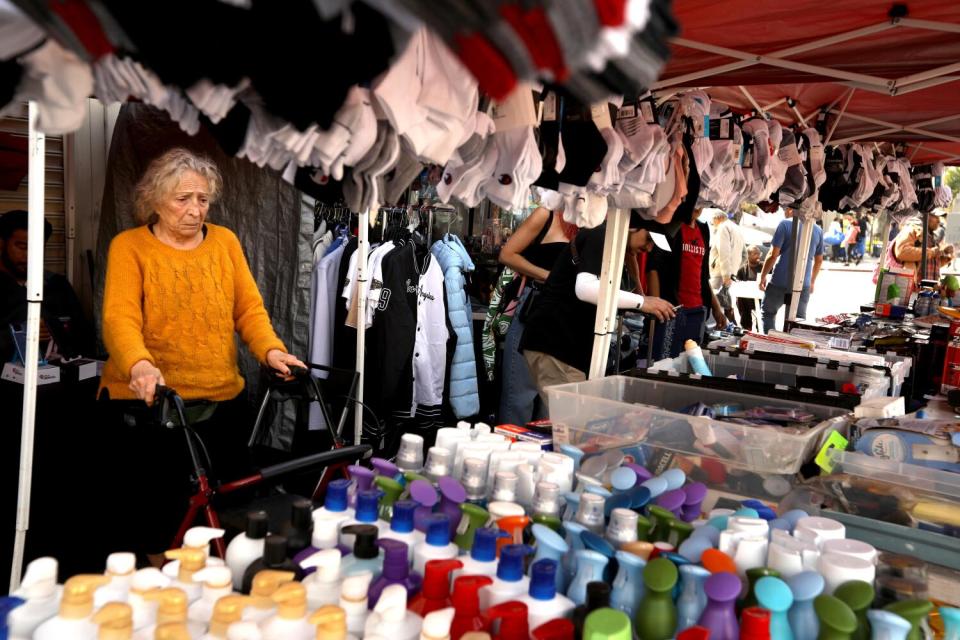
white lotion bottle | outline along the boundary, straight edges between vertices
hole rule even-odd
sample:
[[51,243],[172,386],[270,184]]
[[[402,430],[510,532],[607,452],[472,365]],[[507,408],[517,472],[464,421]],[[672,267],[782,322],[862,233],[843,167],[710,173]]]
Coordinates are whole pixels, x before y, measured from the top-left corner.
[[207,567],[193,575],[195,582],[200,582],[202,585],[200,598],[188,606],[188,621],[208,625],[213,613],[215,604],[220,598],[233,594],[232,583],[232,574],[229,568],[222,566],[217,567]]
[[459,555],[459,547],[450,541],[450,527],[448,517],[444,514],[437,513],[429,516],[427,523],[427,533],[425,541],[415,545],[413,551],[413,571],[423,576],[427,561],[437,559],[453,559]]
[[64,585],[58,614],[39,625],[32,636],[34,640],[95,640],[98,633],[98,626],[91,620],[94,609],[94,593],[95,589],[108,583],[110,578],[100,575],[78,575],[69,579]]
[[307,602],[310,610],[315,610],[325,605],[336,605],[339,601],[341,578],[340,574],[341,556],[340,551],[335,548],[320,550],[304,560],[301,564],[302,569],[315,568],[314,572],[304,578],[302,582],[307,591]]
[[105,575],[110,579],[109,583],[95,592],[94,597],[94,605],[97,610],[108,602],[127,602],[132,581],[136,568],[136,558],[135,554],[127,552],[110,553],[107,558]]
[[[225,536],[226,530],[202,526],[197,526],[187,530],[184,536],[182,549],[197,549],[202,551],[204,555],[204,566],[225,566],[225,560],[210,554],[210,543],[215,539]],[[179,571],[179,562],[175,560],[161,567],[164,574],[175,580]]]
[[8,631],[11,638],[24,639],[30,638],[39,625],[57,615],[63,586],[57,584],[58,561],[51,557],[43,557],[34,560],[28,565],[20,587],[14,594],[25,600],[24,604],[11,611],[7,619]]
[[308,620],[307,591],[303,584],[292,582],[283,585],[275,591],[271,597],[277,606],[276,614],[261,624],[261,628],[263,640],[313,640],[316,634],[314,626]]
[[231,573],[232,577],[233,589],[238,592],[242,587],[243,576],[248,566],[263,556],[266,536],[268,532],[268,516],[263,510],[247,513],[246,530],[233,538],[227,547],[225,557],[225,562]]
[[370,572],[363,572],[344,579],[341,588],[339,605],[345,612],[348,632],[358,637],[362,637],[368,613],[368,604],[367,593],[374,574]]
[[135,632],[154,624],[158,606],[156,602],[148,600],[145,596],[149,592],[168,587],[172,581],[157,568],[149,567],[135,572],[128,595],[128,603],[131,607],[133,612],[133,623]]
[[423,620],[419,615],[406,609],[407,603],[407,591],[405,585],[393,584],[384,589],[373,611],[365,622],[364,637],[377,635],[395,640],[416,640],[420,636]]

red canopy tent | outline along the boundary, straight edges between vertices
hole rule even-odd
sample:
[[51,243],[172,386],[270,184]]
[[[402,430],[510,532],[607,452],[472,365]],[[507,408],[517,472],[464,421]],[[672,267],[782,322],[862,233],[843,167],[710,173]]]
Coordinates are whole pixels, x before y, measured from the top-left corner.
[[856,141],[906,143],[906,154],[915,163],[940,161],[960,165],[960,2],[921,2],[893,5],[867,0],[841,0],[830,3],[821,0],[765,1],[730,0],[720,3],[703,0],[682,0],[673,6],[683,32],[672,43],[672,58],[654,89],[661,99],[687,88],[705,88],[713,98],[740,111],[764,111],[784,123],[809,123],[823,113],[828,119],[826,142],[837,143]]

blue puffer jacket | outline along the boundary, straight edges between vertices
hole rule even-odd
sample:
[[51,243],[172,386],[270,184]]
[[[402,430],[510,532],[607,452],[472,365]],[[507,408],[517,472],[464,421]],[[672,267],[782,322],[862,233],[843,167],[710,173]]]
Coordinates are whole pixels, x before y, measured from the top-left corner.
[[457,337],[457,342],[450,374],[450,386],[449,393],[451,405],[456,417],[461,418],[477,415],[480,409],[476,363],[472,333],[472,317],[470,304],[464,288],[465,282],[465,273],[473,271],[475,267],[460,239],[448,233],[445,237],[434,243],[431,250],[443,270],[447,299],[448,315]]

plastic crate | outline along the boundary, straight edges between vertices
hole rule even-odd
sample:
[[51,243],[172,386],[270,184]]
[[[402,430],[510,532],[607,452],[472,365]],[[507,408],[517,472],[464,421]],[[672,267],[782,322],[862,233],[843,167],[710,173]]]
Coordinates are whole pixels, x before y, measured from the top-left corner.
[[[800,390],[819,384],[820,391],[836,398],[846,394],[839,394],[837,387],[846,382],[858,381],[866,385],[861,395],[849,394],[847,406],[855,406],[862,399],[889,395],[892,381],[889,370],[884,367],[871,367],[820,360],[814,357],[808,357],[763,353],[746,353],[738,349],[703,349],[703,356],[713,375],[705,378],[731,378],[774,385],[770,392],[782,392],[784,387]],[[668,358],[655,363],[647,370],[648,374],[662,373],[671,374],[692,374],[686,354],[682,353],[675,358]],[[832,387],[826,390],[823,386]]]
[[[725,468],[762,474],[785,475],[795,474],[815,454],[818,445],[830,429],[846,429],[846,409],[713,389],[706,386],[699,388],[667,381],[620,376],[613,376],[577,383],[547,387],[555,443],[571,443],[587,451],[593,451],[642,445],[696,459],[707,458],[720,462]],[[812,413],[821,421],[802,433],[790,433],[783,429],[736,424],[678,412],[696,401],[707,404],[738,403],[747,409],[762,406],[802,409]]]

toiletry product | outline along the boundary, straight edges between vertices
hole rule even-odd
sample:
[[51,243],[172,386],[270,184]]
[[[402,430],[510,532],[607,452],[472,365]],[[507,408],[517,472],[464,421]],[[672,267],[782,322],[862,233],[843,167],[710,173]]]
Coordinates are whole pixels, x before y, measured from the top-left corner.
[[450,636],[455,640],[460,638],[465,632],[486,629],[486,620],[481,614],[479,591],[492,583],[491,578],[484,576],[461,576],[455,580],[451,600],[455,613],[451,623]]
[[378,531],[389,528],[388,524],[379,520],[379,502],[382,492],[378,489],[370,489],[372,490],[360,491],[357,495],[356,510],[352,518],[343,521],[340,525],[339,544],[352,549],[354,545],[354,534],[345,531],[348,527],[356,525],[368,525],[376,527]]
[[847,604],[857,617],[858,622],[857,629],[853,635],[853,640],[870,640],[870,625],[865,613],[872,606],[875,596],[875,592],[872,584],[857,580],[852,580],[844,583],[837,587],[833,595]]
[[[29,562],[19,588],[12,594],[26,601],[22,605],[9,612],[7,620],[8,632],[11,638],[30,638],[39,625],[57,615],[63,586],[57,585],[58,561],[50,557],[42,557]],[[165,581],[159,570],[152,570]]]
[[128,603],[132,607],[134,631],[138,631],[155,623],[157,604],[144,598],[147,592],[167,587],[173,582],[157,568],[150,567],[136,571],[133,577],[128,595]]
[[589,582],[598,581],[603,581],[605,570],[609,561],[605,555],[589,549],[585,549],[576,552],[576,559],[577,571],[568,588],[566,595],[576,605],[584,604],[586,597],[586,586]]
[[678,619],[677,629],[682,630],[697,625],[700,618],[707,604],[707,596],[704,588],[706,581],[711,575],[709,571],[696,564],[685,564],[678,568],[680,576],[681,590],[676,602]]
[[[179,564],[176,576],[171,585],[184,591],[190,604],[200,597],[202,584],[194,581],[193,576],[205,567],[205,555],[203,550],[195,547],[182,547],[178,549],[165,551],[165,557],[170,560],[176,560]],[[284,554],[285,552],[285,539],[284,541]]]
[[258,559],[262,557],[266,536],[268,532],[268,517],[266,511],[254,511],[247,514],[245,531],[234,537],[226,548],[225,560],[226,566],[231,570],[233,589],[239,591],[242,587],[243,576],[248,566]]
[[639,515],[635,512],[626,508],[614,508],[610,515],[610,520],[605,532],[606,539],[612,544],[619,548],[622,544],[638,541],[637,525]]
[[421,631],[420,640],[452,640],[450,634],[450,628],[456,612],[453,606],[430,613],[424,617]]
[[516,502],[516,491],[518,480],[517,474],[511,471],[498,471],[495,478],[494,489],[490,499],[497,501]]
[[584,623],[587,616],[592,612],[598,609],[611,607],[611,588],[610,584],[603,582],[595,581],[587,584],[586,593],[586,599],[583,604],[576,606],[571,616],[574,628],[574,635],[578,637],[582,636]]
[[422,574],[416,573],[411,573],[408,557],[410,551],[405,543],[394,540],[387,539],[377,541],[382,550],[382,573],[373,580],[368,593],[368,604],[371,609],[375,607],[384,589],[391,585],[397,584],[403,587],[411,597],[420,592],[423,580]]
[[449,559],[456,558],[459,553],[458,547],[450,541],[449,517],[443,513],[431,514],[428,520],[428,528],[426,538],[423,542],[417,544],[413,550],[413,570],[422,576],[426,562],[432,559]]
[[264,552],[262,557],[254,562],[246,569],[242,583],[242,593],[249,593],[255,576],[261,571],[266,569],[277,571],[292,572],[295,579],[299,579],[303,576],[301,568],[287,556],[287,541],[285,537],[277,535],[268,535],[265,541]]
[[[551,559],[555,561],[562,567],[565,555],[570,551],[569,545],[558,532],[542,524],[532,524],[531,532],[536,543],[535,550],[534,562],[544,559]],[[558,592],[562,593],[566,591],[568,582],[565,571],[561,569],[556,574],[556,587]]]
[[135,554],[127,552],[112,553],[107,557],[105,575],[111,580],[108,584],[96,590],[94,597],[94,606],[96,610],[108,602],[127,602],[131,582],[136,569],[136,558]]
[[767,609],[771,612],[770,623],[770,633],[771,637],[784,640],[793,640],[794,636],[788,618],[788,612],[793,603],[793,597],[792,592],[787,584],[779,578],[771,576],[766,576],[761,578],[756,582],[754,590],[757,601],[760,607]]
[[844,602],[833,596],[824,594],[814,599],[814,609],[818,618],[820,630],[818,636],[818,640],[850,640],[857,627],[857,620],[855,614]]
[[[870,640],[906,640],[911,628],[910,622],[900,616],[888,611],[874,609],[865,612],[870,625],[871,631]],[[946,631],[942,640],[956,640],[959,636]]]
[[[203,551],[203,566],[220,566],[225,564],[224,560],[218,557],[210,555],[210,544],[214,539],[221,538],[225,535],[225,530],[221,529],[202,526],[197,526],[188,529],[184,535],[182,549],[197,549]],[[163,565],[162,570],[169,578],[176,579],[179,572],[179,561],[176,559]]]
[[8,617],[11,612],[25,603],[24,599],[14,596],[4,596],[0,598],[0,640],[8,640],[10,637],[9,632]]
[[498,529],[486,528],[478,528],[475,533],[473,543],[469,555],[460,557],[461,567],[453,570],[452,579],[455,579],[461,575],[483,575],[495,577],[497,569],[497,539],[509,537],[507,533]]
[[429,449],[423,471],[423,475],[431,482],[437,482],[440,477],[448,476],[452,473],[453,455],[450,450],[441,446],[434,446]]
[[350,465],[347,469],[351,480],[348,492],[348,505],[350,509],[356,509],[356,504],[357,494],[361,491],[370,490],[373,485],[373,481],[375,473],[372,469],[358,465]]
[[423,622],[422,617],[416,613],[407,610],[407,590],[401,585],[396,584],[386,587],[383,591],[381,597],[366,621],[364,637],[371,637],[378,636],[392,640],[418,640]]
[[[941,606],[939,611],[944,628],[944,636],[943,640],[960,640],[960,608],[955,607]],[[894,640],[892,637],[890,640]]]
[[451,575],[463,566],[460,560],[454,559],[446,559],[444,560],[431,560],[426,563],[422,585],[422,589],[416,595],[410,594],[409,604],[408,608],[421,616],[425,616],[434,611],[451,606],[450,593]]
[[698,621],[698,625],[710,629],[712,639],[721,640],[737,640],[740,631],[735,608],[736,600],[740,593],[742,585],[739,578],[734,573],[726,572],[719,572],[712,575],[705,581],[704,590],[708,600],[707,604]]
[[202,635],[207,626],[207,621],[199,622],[190,622],[188,618],[188,596],[182,589],[174,587],[151,591],[145,595],[146,600],[155,600],[158,604],[155,624],[136,632],[133,640],[150,640],[156,636],[156,627],[166,624],[186,624],[192,637],[198,637]]
[[668,560],[661,558],[654,558],[648,562],[643,571],[644,596],[637,609],[635,630],[640,640],[667,640],[673,637],[677,626],[677,613],[672,594],[678,579],[678,571],[675,565]]
[[631,622],[629,617],[622,611],[607,608],[597,610],[589,614],[584,623],[582,639],[587,640],[632,640]]
[[712,376],[712,373],[704,358],[700,346],[693,340],[689,339],[684,342],[684,352],[686,356],[689,367],[693,373],[703,376]]
[[[337,523],[338,527],[347,521],[353,518],[354,510],[350,505],[350,491],[352,484],[350,480],[338,479],[330,482],[327,488],[323,506],[313,511],[314,526],[317,527],[317,520],[331,520]],[[372,472],[362,467],[356,467],[366,473],[353,474],[359,485],[364,483],[365,487],[357,490],[368,490],[372,484],[373,479]]]
[[486,479],[487,469],[487,464],[486,460],[471,457],[465,459],[461,478],[465,493],[467,502],[481,506],[485,506],[487,501],[487,483]]
[[[393,504],[392,515],[389,528],[380,530],[380,539],[390,539],[405,543],[411,551],[417,544],[425,539],[425,535],[414,528],[414,513],[418,506],[416,502],[411,500],[400,500]],[[409,553],[409,562],[412,566],[413,554]]]
[[567,597],[556,592],[556,580],[555,575],[559,568],[555,560],[545,559],[534,563],[531,567],[528,592],[518,599],[528,606],[529,627],[534,629],[554,619],[571,617],[575,606],[574,602]]
[[755,590],[755,585],[761,578],[770,576],[780,578],[780,574],[776,570],[765,567],[758,567],[747,570],[746,575],[747,585],[746,592],[743,596],[737,603],[737,610],[740,611],[746,608],[758,605]]
[[318,551],[311,556],[303,560],[301,566],[304,570],[312,568],[314,572],[306,575],[302,581],[307,590],[307,597],[308,607],[312,610],[325,605],[334,605],[338,603],[341,578],[340,571],[341,555],[338,549],[333,548]]
[[74,640],[95,640],[97,633],[97,627],[92,620],[94,605],[94,590],[110,582],[108,577],[99,575],[85,575],[81,574],[71,578],[64,583],[58,614],[42,623],[36,628],[32,637],[36,640],[63,640],[67,638]]
[[275,613],[276,606],[271,597],[276,590],[284,584],[291,582],[295,579],[295,573],[288,571],[279,571],[266,569],[261,571],[254,577],[251,588],[250,597],[242,614],[242,620],[260,623],[267,619]]
[[347,630],[346,614],[344,610],[338,606],[332,605],[324,605],[312,612],[308,620],[311,624],[316,626],[316,640],[356,640],[355,636],[348,635]]
[[579,504],[574,518],[576,522],[582,525],[588,530],[592,531],[599,534],[603,533],[605,520],[604,513],[604,498],[599,495],[591,493],[585,493],[580,496]]
[[770,627],[771,613],[769,610],[758,607],[748,607],[741,613],[739,640],[773,640]]
[[189,605],[187,617],[189,621],[205,625],[209,623],[216,602],[222,597],[232,594],[232,576],[229,567],[207,567],[193,575],[194,580],[202,584],[200,598]]
[[448,519],[449,535],[450,541],[455,537],[462,513],[460,506],[466,499],[466,493],[462,484],[453,477],[446,476],[441,478],[437,482],[437,486],[440,497],[440,502],[437,511],[446,515]]
[[[512,542],[516,544],[522,543],[524,532],[530,523],[530,519],[526,516],[507,516],[496,521],[496,524],[499,529],[508,533]],[[501,547],[507,543],[501,540],[499,544]]]
[[461,513],[461,517],[455,532],[455,536],[453,541],[459,548],[461,553],[466,553],[471,550],[476,532],[487,525],[490,520],[490,513],[484,508],[476,504],[465,502],[460,505]]
[[371,572],[364,572],[347,577],[342,581],[339,605],[346,614],[348,631],[352,634],[362,637],[365,623],[368,616],[368,609],[367,592],[373,577]]
[[133,635],[132,609],[127,603],[113,601],[107,603],[94,614],[92,620],[98,628],[97,640],[130,640]]
[[794,602],[788,613],[788,619],[796,640],[816,640],[819,633],[819,622],[813,606],[814,599],[822,594],[825,584],[823,577],[815,571],[803,571],[786,579],[794,598]]
[[315,636],[315,626],[309,623],[307,615],[308,610],[306,588],[300,583],[291,582],[283,585],[277,589],[271,597],[277,607],[276,613],[261,624],[263,640],[313,640]]
[[537,483],[532,501],[532,512],[535,519],[538,516],[559,517],[560,513],[560,494],[559,487],[556,483],[545,481],[541,481]]
[[385,476],[377,476],[374,480],[375,487],[380,490],[382,494],[379,500],[378,513],[379,520],[385,523],[389,523],[392,519],[393,505],[401,496],[405,490],[405,485],[393,478],[389,478]]
[[917,599],[912,599],[910,600],[903,600],[887,605],[884,610],[900,615],[910,623],[911,629],[907,636],[907,640],[923,640],[924,634],[921,628],[921,623],[926,619],[934,605],[929,600]]
[[480,591],[480,604],[482,611],[502,602],[515,599],[528,592],[529,578],[524,573],[524,558],[531,553],[532,549],[527,545],[510,544],[502,547],[496,575],[487,586]]
[[587,530],[584,526],[571,520],[564,524],[564,529],[566,533],[566,539],[569,549],[569,553],[566,553],[561,564],[561,570],[564,574],[564,578],[563,583],[567,585],[573,578],[576,572],[576,552],[585,548],[582,538],[582,533]]
[[[341,561],[341,575],[345,577],[364,572],[370,572],[375,580],[382,573],[383,555],[378,544],[378,528],[372,525],[360,524],[353,524],[345,527],[341,530],[342,534],[353,539],[354,541],[352,554],[343,557]],[[361,495],[360,504],[365,499]]]
[[841,584],[853,580],[873,583],[876,576],[876,565],[870,562],[857,557],[827,553],[820,556],[817,567],[819,572],[824,578],[826,583],[824,593],[832,595]]
[[287,554],[289,558],[294,558],[311,545],[314,526],[313,517],[313,504],[309,499],[299,498],[293,501],[291,505],[291,517],[289,522],[282,533],[287,539]]
[[250,604],[252,597],[239,595],[231,595],[222,598],[216,602],[208,631],[200,640],[226,640],[230,625],[241,621],[244,612],[244,608]]
[[402,471],[409,471],[420,472],[424,466],[424,440],[422,436],[411,433],[402,434],[400,445],[396,458],[397,467]]

